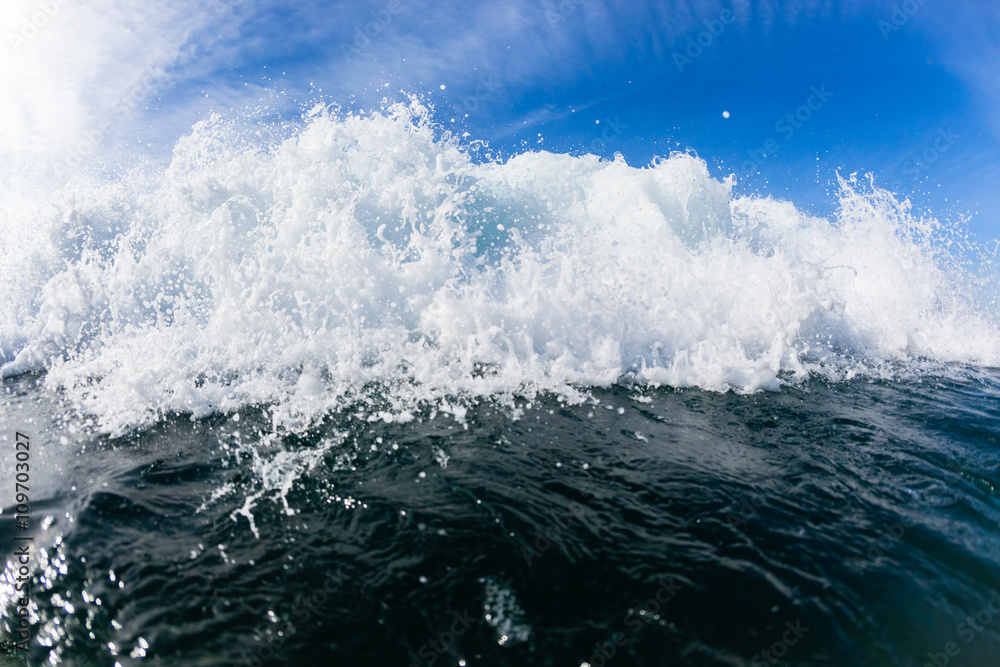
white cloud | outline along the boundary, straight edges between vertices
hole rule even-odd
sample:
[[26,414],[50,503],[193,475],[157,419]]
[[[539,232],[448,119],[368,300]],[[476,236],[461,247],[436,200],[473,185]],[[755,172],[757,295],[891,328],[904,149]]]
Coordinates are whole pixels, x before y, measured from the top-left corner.
[[6,0],[0,11],[0,153],[5,167],[17,173],[38,173],[38,165],[52,166],[65,160],[79,146],[84,153],[98,151],[110,135],[121,132],[144,107],[149,96],[170,84],[175,68],[193,55],[191,37],[225,15],[226,5],[182,0]]
[[[543,91],[571,90],[582,80],[605,84],[601,99],[619,94],[621,81],[601,81],[602,72],[614,72],[622,63],[640,61],[653,77],[658,67],[673,75],[670,53],[729,6],[736,9],[735,27],[749,39],[818,22],[872,17],[871,21],[893,2],[802,0],[795,2],[674,0],[669,3],[638,3],[633,0],[509,0],[499,3],[474,3],[443,0],[374,0],[347,2],[252,0],[4,0],[0,10],[0,164],[22,174],[33,163],[57,164],[96,131],[103,147],[113,142],[99,133],[110,119],[114,135],[135,137],[149,97],[154,99],[157,120],[146,119],[144,134],[169,145],[210,109],[237,108],[279,90],[286,93],[288,107],[304,102],[320,88],[327,99],[370,104],[395,91],[425,92],[446,105],[469,95],[481,77],[495,75],[504,83],[501,94],[489,102],[524,104],[523,95],[531,96],[537,112],[520,119],[535,122],[569,112],[551,105]],[[981,92],[979,98],[989,111],[997,107],[996,48],[979,33],[997,21],[965,16],[966,29],[942,31],[959,43],[945,46],[950,66]],[[343,57],[357,33],[395,3],[398,9],[353,61]],[[263,70],[269,78],[245,81],[234,73],[234,67],[248,74]],[[929,4],[921,11],[920,24],[935,15]],[[588,100],[572,101],[578,109]]]

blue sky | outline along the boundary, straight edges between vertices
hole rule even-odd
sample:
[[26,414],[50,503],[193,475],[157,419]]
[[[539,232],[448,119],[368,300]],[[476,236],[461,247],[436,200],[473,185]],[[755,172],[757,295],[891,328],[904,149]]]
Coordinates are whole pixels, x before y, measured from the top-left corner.
[[[0,13],[0,27],[7,37],[0,60],[0,151],[11,165],[59,159],[65,146],[96,126],[101,151],[128,147],[167,157],[173,142],[201,117],[264,105],[290,118],[317,99],[363,109],[414,92],[434,104],[439,122],[486,141],[503,156],[531,149],[612,156],[618,151],[634,166],[676,150],[695,150],[718,176],[738,174],[737,190],[788,198],[807,211],[827,215],[833,210],[836,173],[873,172],[877,183],[908,195],[918,208],[949,217],[972,212],[971,228],[985,239],[1000,236],[1000,3],[982,1],[909,0],[905,2],[759,1],[516,0],[477,3],[421,0],[328,1],[220,0],[150,0],[139,7],[119,0],[13,0]],[[122,109],[123,94],[135,100]]]

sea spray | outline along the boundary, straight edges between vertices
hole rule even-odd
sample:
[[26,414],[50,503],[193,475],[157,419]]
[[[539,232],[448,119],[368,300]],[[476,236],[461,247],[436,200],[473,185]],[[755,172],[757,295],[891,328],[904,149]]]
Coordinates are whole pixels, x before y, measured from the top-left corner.
[[965,296],[968,282],[933,241],[938,223],[918,218],[886,192],[842,178],[839,213],[833,221],[805,215],[788,202],[732,194],[733,179],[713,180],[703,160],[678,153],[641,168],[594,157],[532,152],[501,161],[476,159],[473,151],[434,125],[426,108],[413,101],[361,115],[314,109],[291,136],[268,143],[216,116],[199,124],[175,146],[172,162],[149,182],[119,181],[67,188],[37,210],[7,210],[4,215],[0,349],[3,376],[45,371],[45,383],[111,434],[149,425],[171,412],[202,416],[252,405],[268,405],[276,427],[302,429],[330,411],[366,400],[372,415],[404,419],[422,405],[458,407],[461,400],[553,392],[576,400],[590,388],[624,381],[753,393],[820,374],[835,380],[862,374],[886,378],[925,361],[1000,364],[1000,336],[996,323]]

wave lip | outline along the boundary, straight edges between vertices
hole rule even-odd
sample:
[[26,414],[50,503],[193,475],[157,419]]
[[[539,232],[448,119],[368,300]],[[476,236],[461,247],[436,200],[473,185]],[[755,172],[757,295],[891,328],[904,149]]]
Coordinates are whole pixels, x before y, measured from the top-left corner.
[[271,145],[256,144],[219,117],[201,123],[175,146],[173,162],[148,185],[127,180],[65,189],[44,210],[9,212],[2,221],[4,237],[29,250],[28,266],[6,249],[0,280],[8,297],[0,308],[0,374],[46,371],[46,383],[114,433],[149,424],[171,411],[199,416],[252,404],[272,404],[275,421],[293,427],[357,398],[372,383],[388,388],[389,414],[403,415],[422,402],[549,391],[572,397],[588,386],[605,386],[621,380],[718,390],[776,389],[818,373],[835,380],[861,374],[888,378],[925,360],[1000,366],[1000,332],[995,319],[967,295],[969,282],[934,241],[942,226],[919,218],[885,192],[842,179],[839,215],[832,221],[807,216],[785,201],[732,195],[733,180],[712,180],[703,161],[680,153],[641,169],[588,157],[529,152],[503,162],[473,160],[472,152],[430,124],[427,110],[412,102],[367,115],[336,116],[317,109],[294,135]]

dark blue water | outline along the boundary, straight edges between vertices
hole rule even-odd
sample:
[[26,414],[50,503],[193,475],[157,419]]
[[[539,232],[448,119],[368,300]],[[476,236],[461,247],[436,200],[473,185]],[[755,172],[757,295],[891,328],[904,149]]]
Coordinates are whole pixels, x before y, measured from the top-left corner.
[[[0,543],[10,561],[14,528],[11,482],[14,430],[31,435],[35,562],[31,577],[32,639],[27,657],[6,643],[2,660],[15,664],[225,666],[256,665],[592,665],[1000,665],[1000,374],[954,366],[918,381],[825,383],[816,379],[778,393],[739,394],[623,387],[592,391],[593,401],[570,407],[555,399],[537,400],[515,420],[509,408],[482,402],[470,406],[466,422],[428,413],[407,424],[372,423],[337,414],[304,435],[272,437],[262,409],[199,420],[181,414],[117,440],[91,433],[30,375],[4,380],[4,480]],[[5,624],[11,625],[12,589],[3,582]]]

